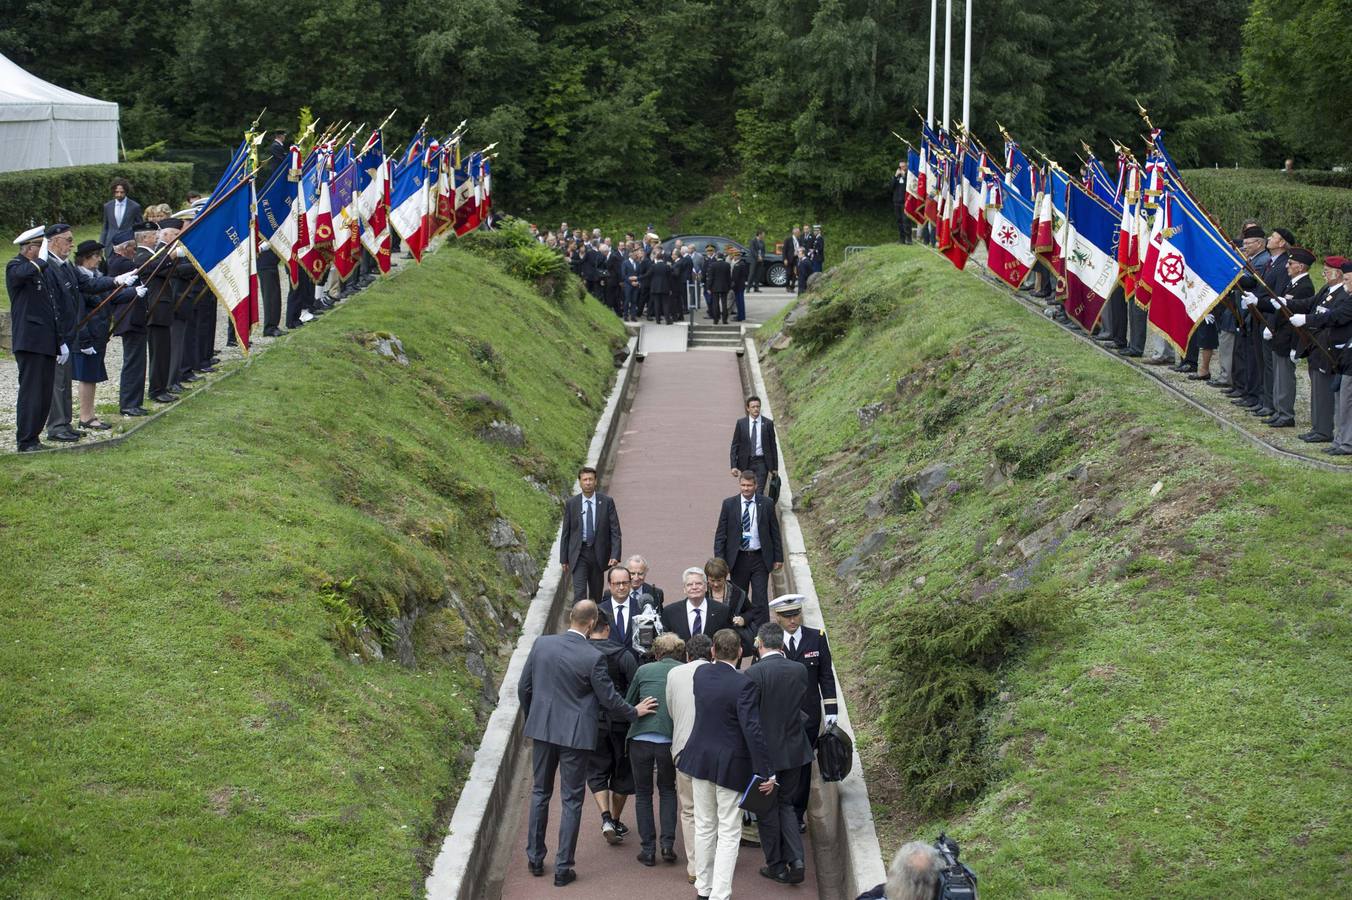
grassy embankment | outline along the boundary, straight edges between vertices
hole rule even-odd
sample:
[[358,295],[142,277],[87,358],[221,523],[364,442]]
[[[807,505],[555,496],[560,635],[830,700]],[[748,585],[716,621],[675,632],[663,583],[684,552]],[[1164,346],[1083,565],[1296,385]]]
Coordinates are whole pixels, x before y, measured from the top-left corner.
[[[548,301],[482,260],[449,246],[386,284],[377,285],[123,443],[97,452],[0,458],[0,672],[0,896],[405,896],[418,891],[468,766],[533,577],[506,574],[500,552],[521,552],[539,562],[554,538],[559,495],[566,495],[613,379],[612,349],[624,336],[615,317],[590,300]],[[389,331],[403,340],[408,368],[368,350],[353,335]],[[494,444],[479,435],[494,418],[522,426],[525,446]],[[489,530],[497,516],[512,522],[520,546],[502,551],[489,547]]]
[[790,233],[794,224],[821,224],[826,242],[826,265],[835,265],[843,259],[845,246],[893,243],[898,237],[889,197],[881,188],[878,202],[864,207],[840,208],[824,204],[786,202],[782,197],[742,190],[734,186],[694,204],[677,207],[663,204],[617,204],[601,208],[557,209],[513,213],[545,230],[558,227],[560,221],[567,221],[572,228],[601,228],[605,234],[619,238],[629,230],[640,236],[650,222],[664,238],[677,233],[724,235],[746,244],[753,238],[757,228],[765,228],[767,245],[771,247]]
[[[847,686],[886,854],[912,835],[932,839],[944,827],[961,843],[990,897],[1345,896],[1352,891],[1352,700],[1352,586],[1352,478],[1272,459],[975,279],[921,249],[888,248],[851,260],[791,328],[794,343],[768,363],[826,610]],[[835,571],[868,537],[878,546],[855,567]],[[912,477],[937,462],[949,466],[926,480]],[[761,331],[768,341],[783,322],[776,319]]]

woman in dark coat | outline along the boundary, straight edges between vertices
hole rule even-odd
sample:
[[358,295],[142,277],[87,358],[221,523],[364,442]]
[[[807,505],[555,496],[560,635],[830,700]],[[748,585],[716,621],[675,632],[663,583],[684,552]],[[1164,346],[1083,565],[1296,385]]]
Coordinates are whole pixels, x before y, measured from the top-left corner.
[[727,605],[731,613],[733,627],[741,638],[744,656],[753,653],[755,636],[760,625],[768,620],[768,614],[763,618],[755,615],[754,607],[744,590],[729,580],[729,568],[724,560],[716,557],[707,560],[704,569],[706,576],[706,596]]
[[[78,331],[76,352],[73,359],[72,380],[76,382],[79,400],[79,426],[84,429],[107,430],[111,427],[98,418],[94,408],[96,385],[108,380],[105,362],[105,354],[110,332],[110,317],[115,303],[127,303],[134,299],[138,288],[120,287],[121,281],[129,280],[125,275],[116,280],[100,273],[99,266],[102,259],[102,245],[91,239],[80,244],[75,255],[77,277],[83,302],[79,315],[81,321],[88,319]],[[107,304],[101,302],[113,290],[119,290],[119,295]],[[146,288],[138,289],[143,295]]]

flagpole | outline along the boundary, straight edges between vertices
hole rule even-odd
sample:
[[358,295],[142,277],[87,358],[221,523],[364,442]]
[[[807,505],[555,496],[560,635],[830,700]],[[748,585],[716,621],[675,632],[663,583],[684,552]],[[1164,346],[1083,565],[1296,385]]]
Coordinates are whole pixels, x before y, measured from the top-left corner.
[[969,130],[971,125],[970,108],[972,35],[972,7],[974,0],[965,0],[964,65],[963,92],[963,110],[962,121]]
[[946,15],[945,24],[944,73],[942,129],[948,131],[950,122],[951,104],[951,62],[952,40],[952,0],[945,0]]
[[929,39],[928,97],[927,106],[926,124],[932,127],[934,123],[936,60],[937,5],[939,0],[931,0],[930,34]]

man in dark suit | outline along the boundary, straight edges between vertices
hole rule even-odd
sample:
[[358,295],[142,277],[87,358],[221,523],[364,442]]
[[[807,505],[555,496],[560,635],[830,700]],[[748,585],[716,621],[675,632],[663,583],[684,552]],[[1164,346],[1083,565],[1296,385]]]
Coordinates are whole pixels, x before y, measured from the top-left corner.
[[722,254],[718,254],[706,263],[705,279],[708,297],[709,313],[715,324],[728,324],[728,295],[732,286],[731,266]]
[[112,183],[112,199],[104,204],[102,224],[99,242],[106,247],[111,246],[110,241],[114,234],[130,228],[142,218],[142,206],[136,201],[129,198],[130,186],[125,179],[115,178]]
[[577,601],[570,611],[568,633],[542,636],[535,641],[524,667],[518,687],[518,697],[525,718],[524,735],[532,739],[533,785],[528,828],[528,861],[533,875],[543,876],[545,835],[556,770],[560,773],[562,811],[555,867],[555,886],[564,886],[576,879],[574,856],[581,818],[588,760],[597,743],[601,707],[630,722],[657,709],[657,699],[645,698],[636,706],[629,706],[618,693],[609,676],[602,651],[587,640],[599,613],[593,601]]
[[1295,401],[1296,391],[1294,354],[1300,343],[1296,331],[1287,321],[1288,313],[1282,308],[1293,302],[1304,301],[1314,297],[1315,291],[1308,272],[1315,258],[1312,252],[1304,248],[1291,247],[1286,254],[1287,276],[1283,292],[1259,298],[1257,308],[1263,312],[1269,324],[1262,335],[1268,346],[1272,368],[1272,414],[1263,420],[1264,424],[1277,428],[1293,427],[1295,422]]
[[777,474],[778,462],[777,440],[773,421],[760,415],[761,401],[757,396],[749,396],[745,404],[747,415],[736,421],[730,449],[730,464],[733,477],[739,478],[743,472],[750,471],[755,473],[757,493],[764,493],[770,476]]
[[57,309],[60,341],[70,349],[64,361],[59,361],[55,369],[53,397],[47,420],[47,439],[74,443],[84,437],[86,432],[76,430],[72,424],[74,412],[72,393],[73,365],[72,355],[78,350],[77,328],[83,316],[83,302],[74,265],[68,259],[73,243],[73,236],[69,225],[59,223],[46,227],[48,253],[43,274],[47,282],[47,289]]
[[640,314],[640,308],[641,286],[640,275],[643,258],[641,251],[633,249],[623,261],[621,274],[624,302],[623,317],[625,321],[637,321]]
[[724,500],[714,537],[713,555],[723,559],[729,564],[732,581],[748,593],[754,606],[766,609],[768,601],[768,581],[771,572],[782,568],[784,558],[779,525],[774,512],[774,502],[764,495],[757,493],[756,472],[745,468],[739,475],[740,494]]
[[617,565],[607,572],[608,586],[599,604],[601,616],[610,623],[609,639],[629,650],[636,661],[639,655],[632,647],[632,632],[634,617],[643,610],[643,598],[632,586],[632,575],[626,567]]
[[688,246],[682,249],[680,257],[672,263],[673,281],[673,292],[668,301],[668,325],[678,318],[683,318],[689,305],[689,292],[696,281],[695,262]]
[[[803,700],[806,736],[815,752],[821,730],[834,726],[837,720],[837,690],[829,645],[825,631],[802,625],[802,595],[790,594],[778,597],[770,603],[771,620],[785,631],[785,658],[804,664],[808,672],[809,689]],[[801,832],[804,828],[803,824],[811,787],[811,762],[802,768],[793,798],[793,804]]]
[[659,248],[654,251],[647,270],[642,275],[644,287],[647,295],[647,318],[662,323],[671,324],[674,313],[674,302],[671,298],[672,292],[676,289],[674,273],[664,251]]
[[813,270],[816,272],[821,272],[823,268],[825,256],[825,241],[822,233],[821,226],[818,224],[813,226],[812,243],[812,256]]
[[560,562],[565,573],[571,572],[575,601],[584,598],[597,600],[601,597],[605,572],[617,563],[621,553],[621,530],[617,511],[611,498],[597,490],[597,474],[594,468],[586,466],[577,473],[582,493],[574,495],[566,502],[560,546]]
[[783,246],[782,255],[787,277],[786,288],[790,293],[794,293],[798,267],[798,260],[803,248],[802,243],[801,232],[798,226],[794,226],[790,235],[786,237]]
[[[1258,286],[1256,299],[1272,295],[1281,296],[1285,294],[1290,278],[1287,268],[1290,248],[1295,245],[1296,239],[1292,232],[1284,228],[1277,228],[1267,238],[1267,248],[1269,257],[1265,266],[1259,270],[1265,290],[1262,285]],[[1269,345],[1263,335],[1266,328],[1273,323],[1272,318],[1262,312],[1260,307],[1250,303],[1251,314],[1254,318],[1253,338],[1262,378],[1260,405],[1257,409],[1250,409],[1250,413],[1260,418],[1270,417],[1275,411],[1273,395],[1274,379],[1273,360]]]
[[762,729],[756,685],[736,668],[741,657],[741,639],[731,628],[714,633],[714,663],[694,670],[693,686],[696,715],[693,729],[678,759],[677,768],[691,778],[696,837],[694,851],[697,895],[710,900],[728,900],[741,836],[742,813],[739,807],[741,794],[750,786],[753,774],[766,779],[759,787],[766,794],[776,789],[775,774]]
[[622,255],[614,250],[610,244],[606,243],[602,246],[598,272],[603,284],[603,300],[609,308],[622,318],[624,314],[622,289],[623,265]]
[[18,393],[16,407],[16,442],[19,453],[45,449],[39,437],[51,409],[56,365],[67,361],[71,348],[62,340],[58,308],[45,275],[46,262],[38,258],[45,231],[41,225],[24,232],[14,240],[20,251],[6,266],[6,282],[12,325],[12,350],[18,366]]
[[745,295],[750,271],[750,266],[735,248],[729,248],[731,269],[732,289],[731,300],[735,305],[735,320],[739,322],[746,321]]
[[760,286],[763,276],[763,270],[765,258],[765,250],[764,229],[758,229],[749,246],[750,268],[747,281],[752,292],[760,292]]
[[731,614],[726,604],[706,598],[707,586],[705,574],[700,567],[689,567],[683,574],[685,601],[664,606],[661,612],[661,621],[665,632],[675,633],[685,641],[695,634],[713,634],[719,630],[731,628]]
[[1336,423],[1335,405],[1341,390],[1334,392],[1333,385],[1337,370],[1335,364],[1339,354],[1336,344],[1347,342],[1347,337],[1341,334],[1352,321],[1352,297],[1346,290],[1344,269],[1352,269],[1352,265],[1347,258],[1331,255],[1323,259],[1324,286],[1311,300],[1293,302],[1290,308],[1294,311],[1289,324],[1307,328],[1313,340],[1304,343],[1311,388],[1311,431],[1298,437],[1308,443],[1333,443]]
[[584,244],[582,251],[582,259],[580,275],[586,285],[588,292],[599,300],[603,299],[599,289],[599,277],[598,272],[599,252],[589,244]]
[[[134,291],[117,293],[111,305],[111,334],[122,339],[122,369],[120,374],[119,407],[122,415],[133,417],[147,415],[144,405],[146,365],[146,310],[148,287],[140,286]],[[109,275],[116,278],[135,271],[137,250],[133,232],[129,229],[114,234],[112,253],[108,258],[107,269]]]
[[747,670],[748,678],[759,687],[759,713],[779,788],[775,812],[758,818],[760,841],[767,865],[760,870],[763,876],[788,884],[798,884],[804,881],[804,851],[793,802],[803,767],[810,767],[814,753],[805,730],[804,698],[817,688],[809,683],[808,668],[784,655],[784,629],[776,623],[766,623],[759,628],[756,641],[758,661]]
[[145,278],[149,291],[150,310],[148,327],[150,359],[149,392],[152,400],[158,403],[172,403],[178,398],[170,390],[171,380],[175,376],[174,329],[176,303],[196,275],[196,271],[187,259],[178,255],[182,248],[172,244],[182,226],[181,219],[167,218],[160,221],[157,246],[145,272]]

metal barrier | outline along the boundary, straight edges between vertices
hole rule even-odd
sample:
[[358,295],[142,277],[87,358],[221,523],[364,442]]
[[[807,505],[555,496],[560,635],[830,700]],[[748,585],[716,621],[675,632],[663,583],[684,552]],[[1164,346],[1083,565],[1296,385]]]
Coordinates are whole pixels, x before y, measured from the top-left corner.
[[847,259],[854,253],[873,249],[873,245],[853,245],[845,247],[844,252],[844,258]]

